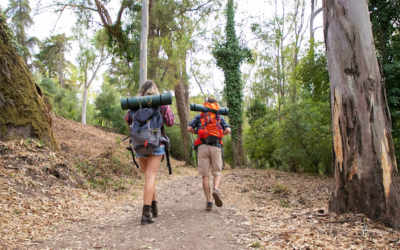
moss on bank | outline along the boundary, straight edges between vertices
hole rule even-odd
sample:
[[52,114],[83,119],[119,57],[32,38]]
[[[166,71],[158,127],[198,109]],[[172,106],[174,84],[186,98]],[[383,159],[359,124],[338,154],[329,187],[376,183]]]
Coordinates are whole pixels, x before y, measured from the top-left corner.
[[16,52],[11,44],[9,32],[4,16],[0,12],[0,139],[5,141],[20,138],[37,138],[42,139],[45,143],[53,148],[56,148],[56,141],[51,128],[51,117],[48,112],[43,100],[40,89],[35,83],[24,61]]

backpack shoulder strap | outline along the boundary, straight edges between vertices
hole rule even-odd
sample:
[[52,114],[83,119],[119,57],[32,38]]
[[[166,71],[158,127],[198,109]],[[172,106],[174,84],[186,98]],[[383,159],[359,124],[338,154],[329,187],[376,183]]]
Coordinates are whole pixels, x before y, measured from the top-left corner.
[[[169,171],[169,175],[172,175],[172,170],[170,162],[169,152],[167,147],[165,145],[165,153],[167,162],[167,166]],[[161,128],[162,133],[166,135],[164,125],[162,125]]]

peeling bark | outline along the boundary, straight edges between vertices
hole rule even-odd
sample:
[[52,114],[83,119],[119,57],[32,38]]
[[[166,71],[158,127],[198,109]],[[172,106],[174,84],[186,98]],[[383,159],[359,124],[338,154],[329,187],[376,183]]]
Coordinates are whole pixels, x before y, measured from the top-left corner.
[[324,0],[323,5],[325,42],[331,86],[331,98],[333,133],[333,165],[335,172],[335,186],[330,202],[330,211],[338,213],[353,212],[364,213],[368,218],[399,230],[400,220],[400,183],[391,134],[390,115],[387,111],[387,102],[374,46],[366,0]]
[[178,111],[179,119],[179,124],[181,131],[183,141],[183,145],[185,154],[185,161],[189,161],[189,136],[187,130],[188,123],[190,118],[189,113],[189,90],[188,85],[186,85],[181,79],[175,87],[175,91],[176,103]]

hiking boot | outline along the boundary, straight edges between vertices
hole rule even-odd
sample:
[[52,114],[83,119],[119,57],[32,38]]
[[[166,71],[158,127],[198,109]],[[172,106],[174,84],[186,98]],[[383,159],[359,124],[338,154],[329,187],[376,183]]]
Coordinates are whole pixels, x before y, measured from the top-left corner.
[[211,211],[212,209],[212,207],[213,203],[207,202],[206,207],[205,211],[206,210],[207,211]]
[[215,200],[215,203],[217,207],[221,207],[223,204],[221,198],[220,200],[220,195],[217,189],[214,188],[213,191],[212,195]]
[[158,214],[158,210],[157,203],[156,201],[153,201],[151,205],[151,210],[152,216],[153,218],[157,218]]
[[151,213],[151,208],[150,206],[146,207],[144,205],[143,210],[141,221],[141,225],[145,225],[150,224],[154,222],[154,219],[153,221],[150,211]]

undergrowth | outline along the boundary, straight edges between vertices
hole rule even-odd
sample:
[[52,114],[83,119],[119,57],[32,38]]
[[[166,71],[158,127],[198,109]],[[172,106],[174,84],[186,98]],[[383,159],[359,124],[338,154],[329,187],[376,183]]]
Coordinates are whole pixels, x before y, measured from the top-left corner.
[[112,191],[123,191],[129,189],[130,186],[135,184],[140,179],[141,179],[140,175],[135,178],[135,171],[132,169],[135,167],[131,164],[127,164],[119,160],[114,154],[114,149],[110,149],[95,159],[88,160],[77,162],[75,166],[76,166],[77,170],[83,174],[87,182],[89,188],[98,190],[103,192]]

